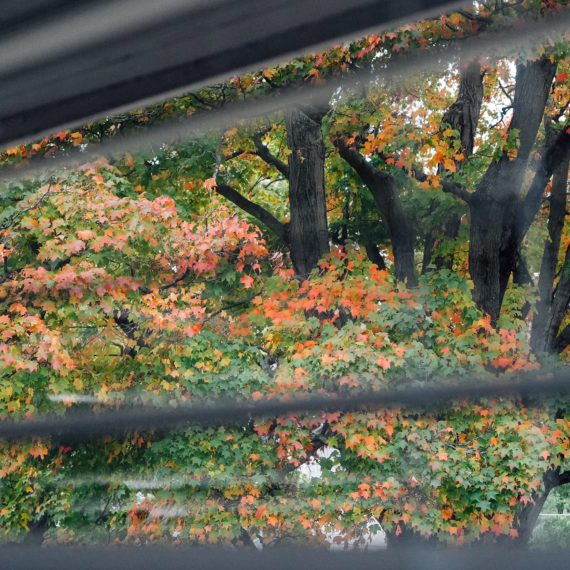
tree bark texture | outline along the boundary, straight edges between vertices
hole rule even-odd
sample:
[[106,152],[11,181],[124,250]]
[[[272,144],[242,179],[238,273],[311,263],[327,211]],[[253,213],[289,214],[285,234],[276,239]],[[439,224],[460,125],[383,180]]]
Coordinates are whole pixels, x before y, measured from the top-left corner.
[[[552,314],[555,278],[559,252],[564,223],[566,215],[568,178],[570,163],[570,153],[567,153],[566,157],[555,167],[551,192],[549,200],[548,237],[545,242],[538,284],[539,298],[532,328],[531,341],[532,348],[536,353],[552,352],[554,348],[552,341],[565,314],[558,315],[556,319]],[[562,279],[562,288],[557,290],[557,294],[563,294],[564,284],[564,279]]]
[[257,156],[286,176],[289,184],[290,223],[283,223],[262,206],[248,199],[233,187],[222,183],[217,185],[216,189],[218,193],[255,218],[273,232],[289,247],[292,260],[297,276],[306,277],[316,265],[319,259],[329,251],[329,242],[324,181],[324,166],[325,154],[321,126],[322,112],[307,109],[295,109],[287,113],[285,117],[288,144],[290,152],[288,164],[284,163],[271,153],[263,143],[259,133],[253,136]]
[[469,196],[469,203],[471,216],[469,262],[469,270],[474,283],[474,300],[481,309],[490,315],[493,323],[497,323],[504,294],[511,274],[514,268],[521,238],[518,228],[523,206],[521,191],[524,174],[530,153],[536,138],[557,66],[545,56],[537,60],[517,66],[516,81],[512,120],[508,131],[510,135],[516,134],[518,141],[517,158],[510,158],[507,152],[489,166],[474,193]]
[[337,140],[336,143],[340,156],[354,169],[371,193],[391,241],[394,255],[395,274],[398,281],[406,282],[409,287],[417,286],[417,279],[415,265],[414,247],[416,234],[414,226],[404,210],[401,202],[397,183],[391,175],[377,169],[372,165],[355,149],[348,147],[343,140]]
[[[483,76],[479,62],[475,60],[461,70],[459,90],[456,100],[447,110],[442,119],[442,127],[449,127],[459,132],[461,143],[461,151],[465,159],[473,154],[475,138],[478,126],[483,96]],[[451,213],[440,230],[430,232],[426,238],[422,267],[422,273],[426,272],[431,263],[436,241],[440,235],[449,240],[457,238],[461,219],[459,213]],[[453,258],[447,259],[437,255],[433,261],[433,265],[438,269],[446,268],[451,270],[453,266]],[[461,168],[462,162],[457,162],[457,169]]]
[[290,152],[288,161],[290,217],[289,232],[289,243],[292,260],[297,274],[304,277],[313,269],[320,258],[329,251],[329,244],[324,181],[324,166],[325,154],[321,126],[321,118],[319,114],[299,109],[287,112],[285,119],[288,144]]

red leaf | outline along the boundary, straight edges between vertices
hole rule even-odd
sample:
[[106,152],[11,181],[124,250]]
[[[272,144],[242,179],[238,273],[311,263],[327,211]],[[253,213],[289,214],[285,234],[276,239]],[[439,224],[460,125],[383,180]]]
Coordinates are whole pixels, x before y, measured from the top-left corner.
[[247,275],[244,275],[240,280],[240,281],[244,286],[246,289],[250,289],[253,286],[254,280],[253,278]]

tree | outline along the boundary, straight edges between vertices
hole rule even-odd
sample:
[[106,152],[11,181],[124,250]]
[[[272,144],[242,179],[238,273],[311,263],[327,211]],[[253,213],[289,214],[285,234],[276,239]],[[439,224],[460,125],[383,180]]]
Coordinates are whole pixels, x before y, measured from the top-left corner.
[[[376,80],[333,90],[326,105],[307,100],[302,107],[190,142],[87,165],[77,170],[6,186],[1,198],[0,363],[0,413],[3,419],[22,418],[82,406],[122,408],[146,402],[171,405],[202,398],[258,399],[287,397],[294,393],[342,393],[466,381],[476,373],[482,383],[529,370],[539,378],[549,375],[547,363],[565,366],[570,339],[567,206],[568,138],[568,63],[565,43],[540,48],[522,60],[517,56],[466,61],[392,85]],[[71,446],[53,439],[0,445],[0,529],[9,540],[33,535],[46,542],[90,541],[228,543],[250,548],[256,538],[266,546],[292,541],[325,541],[327,531],[341,531],[340,540],[363,540],[363,526],[375,516],[395,546],[409,539],[453,543],[528,540],[549,491],[570,481],[568,403],[563,399],[538,402],[512,397],[427,408],[285,416],[209,428],[188,427],[169,433],[127,433],[124,437]],[[233,100],[386,64],[397,52],[457,40],[533,11],[532,2],[493,11],[485,5],[367,38],[247,75],[150,108],[7,150],[0,159],[7,164],[63,152],[177,114],[206,113]],[[303,480],[296,468],[326,447],[321,479]]]
[[282,223],[264,208],[246,199],[234,189],[224,184],[216,185],[217,191],[222,195],[269,227],[278,237],[288,245],[293,264],[299,276],[307,276],[322,256],[329,251],[329,243],[324,182],[324,146],[321,129],[322,112],[305,108],[293,110],[287,113],[285,120],[289,153],[288,166],[278,158],[273,156],[257,132],[253,137],[257,156],[276,169],[288,180],[289,190],[290,222]]

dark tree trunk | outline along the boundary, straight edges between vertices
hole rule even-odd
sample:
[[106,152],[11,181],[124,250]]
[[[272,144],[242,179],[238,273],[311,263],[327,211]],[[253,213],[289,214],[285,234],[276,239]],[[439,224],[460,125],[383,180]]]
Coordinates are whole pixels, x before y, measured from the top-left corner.
[[339,139],[336,143],[340,155],[355,171],[370,191],[386,228],[392,244],[396,279],[403,282],[412,287],[417,285],[414,248],[416,234],[413,224],[403,209],[396,180],[391,175],[377,169],[373,166],[355,149],[348,147],[344,141]]
[[321,115],[297,109],[287,113],[285,121],[287,130],[288,145],[290,150],[289,161],[289,184],[290,220],[288,236],[291,255],[297,275],[305,276],[313,269],[320,258],[329,251],[329,244],[324,181],[324,165],[325,155],[321,127]]
[[521,544],[527,544],[531,536],[541,511],[551,491],[556,487],[567,484],[570,480],[569,473],[560,473],[560,471],[553,469],[549,469],[545,474],[543,479],[544,485],[544,489],[536,493],[532,497],[533,501],[525,506],[517,515],[514,522],[514,527],[518,532],[518,536],[515,541]]
[[549,330],[550,326],[555,277],[563,228],[566,215],[567,194],[567,184],[570,162],[570,152],[556,167],[554,171],[551,194],[549,199],[548,237],[545,242],[538,284],[539,296],[536,313],[533,322],[531,341],[531,346],[536,353],[551,352],[554,347],[546,341],[553,336]]
[[570,300],[570,246],[568,246],[560,273],[560,278],[555,290],[545,329],[545,342],[546,350],[553,352],[561,352],[568,346],[569,340],[569,326],[559,333],[560,327],[567,312]]
[[474,142],[480,115],[481,106],[483,97],[483,77],[479,62],[475,61],[462,69],[458,95],[456,100],[449,108],[443,116],[442,123],[456,130],[460,133],[461,145],[461,149],[465,157],[472,155],[474,147]]
[[[459,132],[461,143],[461,151],[466,159],[473,154],[474,145],[483,97],[483,76],[479,62],[472,62],[462,69],[458,95],[456,100],[448,109],[442,118],[442,128],[447,126]],[[452,213],[439,231],[433,231],[427,234],[422,265],[422,273],[425,273],[432,264],[432,257],[437,239],[441,236],[447,240],[456,239],[459,231],[461,216],[457,213]],[[453,258],[445,258],[438,255],[433,261],[436,270],[446,268],[451,270],[453,266]],[[462,161],[456,163],[457,169],[461,168]]]
[[297,109],[287,113],[285,118],[288,142],[290,152],[288,165],[272,154],[262,141],[261,135],[257,134],[253,136],[257,156],[286,176],[289,182],[290,223],[283,223],[262,206],[248,199],[231,186],[221,183],[216,186],[217,192],[254,217],[281,239],[289,248],[293,264],[297,275],[304,277],[308,275],[321,257],[329,251],[329,242],[324,181],[324,166],[325,154],[321,126],[322,112],[305,109]]
[[520,250],[519,249],[516,256],[515,265],[513,271],[513,282],[518,285],[522,286],[529,285],[533,285],[533,280],[525,260]]
[[364,245],[369,260],[377,266],[379,270],[386,270],[386,265],[384,259],[379,250],[378,246],[374,243],[370,242],[366,242]]
[[504,294],[511,274],[514,268],[521,238],[518,228],[523,207],[521,189],[525,170],[543,115],[549,91],[554,77],[556,65],[545,56],[539,59],[517,67],[516,82],[512,121],[509,127],[509,134],[517,131],[519,144],[516,158],[510,159],[506,150],[500,159],[490,165],[474,193],[468,197],[471,215],[469,262],[469,270],[474,283],[474,300],[482,310],[490,315],[493,323],[497,322]]

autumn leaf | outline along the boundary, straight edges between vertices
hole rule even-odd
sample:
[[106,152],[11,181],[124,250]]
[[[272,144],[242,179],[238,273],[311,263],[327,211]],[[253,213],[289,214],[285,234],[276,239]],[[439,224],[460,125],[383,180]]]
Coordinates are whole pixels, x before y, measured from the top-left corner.
[[453,514],[453,510],[450,508],[445,508],[440,510],[441,515],[443,519],[443,520],[447,521],[450,520]]
[[205,189],[208,191],[212,191],[213,190],[217,187],[217,183],[215,178],[209,178],[205,180],[203,184]]
[[245,289],[251,289],[254,283],[254,279],[251,276],[245,275],[240,279],[240,283],[242,283],[243,284]]
[[257,519],[261,519],[266,514],[267,510],[267,505],[263,504],[258,507],[255,513],[255,518]]
[[35,445],[30,448],[29,452],[32,457],[44,459],[48,453],[49,449],[45,444],[40,443],[36,443]]

